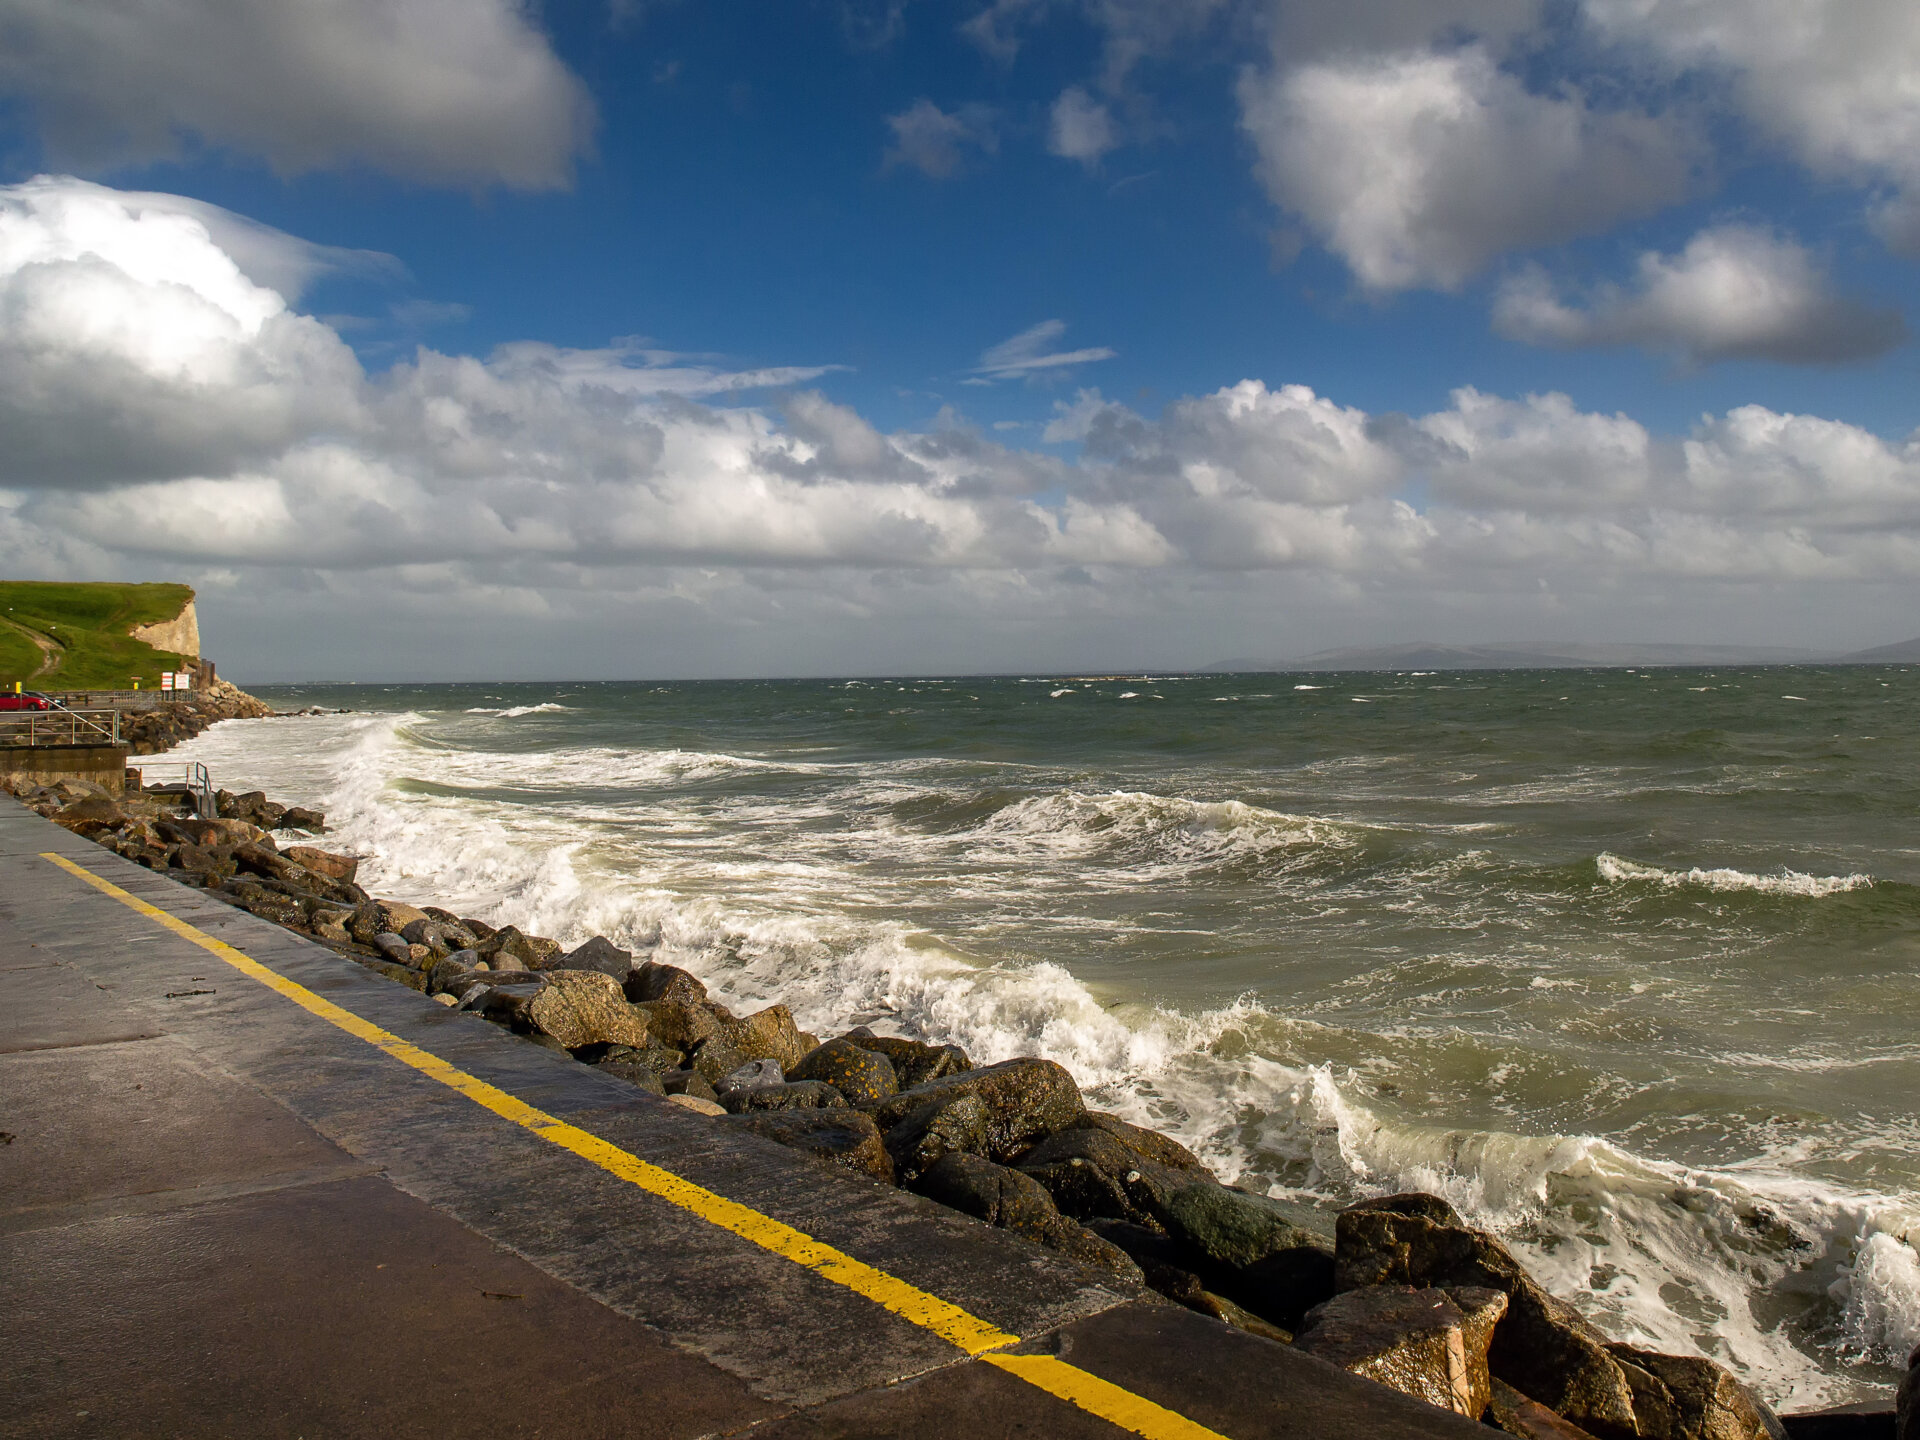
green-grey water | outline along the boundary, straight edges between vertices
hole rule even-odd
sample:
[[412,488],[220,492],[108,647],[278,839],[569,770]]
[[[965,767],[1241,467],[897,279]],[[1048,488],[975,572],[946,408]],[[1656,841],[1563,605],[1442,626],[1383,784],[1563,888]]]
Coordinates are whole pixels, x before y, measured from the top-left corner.
[[349,715],[224,724],[181,753],[210,761],[219,780],[325,802],[378,893],[438,900],[570,940],[595,932],[688,966],[737,1001],[785,1000],[811,1029],[865,1023],[958,1041],[985,1058],[1039,1051],[1067,1063],[1098,1100],[1181,1136],[1228,1178],[1330,1203],[1410,1185],[1439,1190],[1509,1237],[1540,1276],[1619,1336],[1716,1355],[1790,1407],[1866,1394],[1920,1336],[1920,1265],[1905,1236],[1920,1220],[1920,846],[1920,671],[1897,667],[263,688],[277,704],[350,707]]

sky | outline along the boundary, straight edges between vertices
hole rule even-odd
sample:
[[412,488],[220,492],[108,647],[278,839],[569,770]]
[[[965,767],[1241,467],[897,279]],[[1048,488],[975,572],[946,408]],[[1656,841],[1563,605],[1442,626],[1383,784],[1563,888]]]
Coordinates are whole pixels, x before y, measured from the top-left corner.
[[1417,640],[1744,643],[1845,651],[1919,635],[1920,9],[1907,0],[340,0],[0,0],[0,572],[16,578],[182,580],[197,587],[206,650],[236,680],[443,680],[1171,669]]

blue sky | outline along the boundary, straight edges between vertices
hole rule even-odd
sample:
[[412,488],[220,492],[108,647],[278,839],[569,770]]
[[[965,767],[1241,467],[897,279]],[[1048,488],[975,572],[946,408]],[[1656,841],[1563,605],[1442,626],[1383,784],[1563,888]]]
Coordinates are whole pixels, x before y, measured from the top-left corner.
[[1851,647],[1920,632],[1914,309],[1920,240],[1920,11],[1883,0],[1378,0],[1288,0],[515,4],[507,0],[357,0],[301,13],[241,0],[0,1],[0,293],[0,562],[17,574],[186,578],[201,588],[211,650],[256,675],[636,674],[1167,665],[1417,638],[1741,641]]

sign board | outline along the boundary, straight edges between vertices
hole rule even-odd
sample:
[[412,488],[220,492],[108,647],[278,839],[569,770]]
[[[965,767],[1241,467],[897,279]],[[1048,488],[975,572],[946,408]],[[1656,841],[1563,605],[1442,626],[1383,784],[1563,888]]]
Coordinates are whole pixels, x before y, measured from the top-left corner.
[[191,671],[175,672],[173,688],[177,691],[187,691],[191,689]]
[[175,672],[162,672],[160,686],[163,691],[172,691],[175,687]]

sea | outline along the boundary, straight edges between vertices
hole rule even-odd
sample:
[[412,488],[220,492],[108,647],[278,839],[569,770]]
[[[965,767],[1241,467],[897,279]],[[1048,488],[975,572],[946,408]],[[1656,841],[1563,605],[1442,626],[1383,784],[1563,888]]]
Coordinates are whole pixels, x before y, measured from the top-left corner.
[[368,889],[578,943],[595,934],[694,972],[736,1010],[780,1001],[823,1037],[855,1025],[961,1045],[979,1062],[1037,1053],[1069,1067],[1093,1103],[1180,1138],[1229,1182],[1326,1208],[1408,1188],[1437,1192],[1505,1239],[1537,1277],[1617,1339],[1721,1360],[1783,1410],[1885,1396],[1920,1334],[1920,667],[1856,667],[1420,673],[1088,675],[710,682],[259,686],[274,705],[342,712],[221,724],[167,758],[204,760],[218,785],[321,806]]

